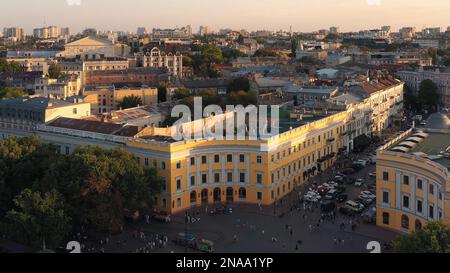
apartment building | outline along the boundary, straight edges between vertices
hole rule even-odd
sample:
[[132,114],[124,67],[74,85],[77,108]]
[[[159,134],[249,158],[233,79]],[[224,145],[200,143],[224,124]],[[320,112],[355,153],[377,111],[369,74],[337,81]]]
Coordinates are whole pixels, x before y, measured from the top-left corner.
[[416,95],[418,94],[421,82],[428,79],[433,81],[438,87],[438,92],[440,96],[440,103],[442,107],[450,108],[450,70],[442,70],[438,68],[430,70],[422,68],[417,69],[419,70],[413,71],[401,71],[397,72],[397,76],[407,85],[412,92]]
[[51,79],[47,77],[44,77],[36,80],[34,94],[44,97],[52,98],[57,99],[65,99],[71,96],[79,95],[81,88],[81,80],[78,76],[74,75],[66,79]]
[[143,67],[154,67],[159,68],[166,69],[169,77],[179,78],[183,78],[183,62],[182,58],[183,56],[180,52],[176,51],[175,52],[171,51],[166,51],[161,49],[157,47],[155,47],[150,50],[143,53],[142,60]]
[[101,86],[108,85],[137,85],[158,86],[159,83],[166,80],[167,78],[166,72],[158,68],[152,67],[137,67],[135,68],[130,68],[126,70],[102,71],[89,71],[84,73],[84,86],[93,86],[97,85]]
[[65,101],[40,97],[26,97],[22,98],[17,98],[0,100],[0,138],[6,138],[10,136],[25,136],[35,132],[37,124],[43,124],[59,117],[75,118],[76,119],[91,116],[90,107],[89,103],[72,103]]

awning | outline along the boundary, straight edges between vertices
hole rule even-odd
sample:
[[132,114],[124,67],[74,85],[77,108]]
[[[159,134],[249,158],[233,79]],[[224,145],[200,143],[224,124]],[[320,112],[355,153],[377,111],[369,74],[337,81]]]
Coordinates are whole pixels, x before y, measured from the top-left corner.
[[410,149],[405,147],[399,146],[397,146],[393,148],[392,147],[391,151],[398,152],[407,153]]

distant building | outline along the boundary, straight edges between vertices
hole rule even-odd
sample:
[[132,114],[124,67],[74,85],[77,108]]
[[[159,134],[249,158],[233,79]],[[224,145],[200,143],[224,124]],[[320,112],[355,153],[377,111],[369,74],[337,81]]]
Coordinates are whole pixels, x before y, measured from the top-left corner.
[[179,52],[168,52],[161,50],[157,47],[153,47],[150,51],[144,52],[142,57],[143,59],[143,67],[153,67],[166,69],[169,77],[179,78],[183,78],[183,55]]
[[339,27],[332,26],[334,27],[330,27],[329,32],[329,33],[334,34],[338,34],[340,31]]
[[8,28],[4,28],[3,34],[4,38],[9,38],[13,39],[17,41],[22,41],[25,37],[25,33],[23,29],[24,28],[16,27],[6,27]]
[[[52,39],[57,38],[64,35],[62,35],[62,30],[60,27],[54,26],[48,26],[50,27],[37,28],[33,30],[33,35],[35,38],[46,39]],[[65,33],[63,34],[68,36],[67,32],[69,32],[67,27],[64,30]]]
[[200,26],[199,31],[199,35],[202,36],[209,34],[208,27],[209,26]]
[[113,86],[100,86],[88,87],[84,88],[83,93],[83,101],[91,103],[91,113],[96,114],[108,113],[115,110],[119,110],[117,104],[122,101],[125,97],[133,95],[139,97],[144,105],[153,106],[157,104],[158,98],[158,92],[156,88],[152,88],[143,86],[139,87],[117,87]]
[[31,72],[17,72],[9,73],[5,72],[0,74],[0,80],[6,83],[7,86],[19,88],[31,95],[34,94],[37,82],[40,82],[44,75],[41,71],[33,71]]
[[93,71],[85,72],[84,81],[84,86],[101,85],[99,86],[108,85],[124,86],[129,85],[137,85],[158,86],[159,83],[166,80],[167,76],[165,72],[159,68],[149,67],[139,68],[131,68],[126,70],[108,71]]
[[427,70],[420,68],[416,71],[401,71],[397,72],[397,77],[404,81],[413,93],[417,95],[419,91],[420,85],[423,80],[429,79],[433,81],[437,85],[440,98],[440,102],[443,107],[450,108],[450,71],[442,71],[439,69],[431,70]]
[[148,32],[146,28],[144,27],[138,27],[137,30],[137,35],[142,36],[148,34]]
[[181,81],[181,84],[190,91],[191,94],[198,94],[202,92],[212,92],[218,95],[223,95],[227,93],[227,89],[228,85],[230,82],[230,80],[218,79],[205,79],[203,80],[185,80]]
[[65,45],[65,50],[59,53],[58,53],[57,57],[72,58],[76,58],[84,60],[87,59],[101,59],[107,57],[125,57],[129,56],[130,52],[128,45],[120,44],[114,44],[113,42],[94,37],[86,37],[70,43]]
[[154,29],[152,30],[152,34],[151,36],[155,39],[176,38],[190,38],[192,35],[192,30],[191,26],[188,25],[188,26],[180,28],[172,29]]
[[81,88],[81,79],[77,76],[72,76],[67,79],[62,80],[56,79],[51,79],[47,77],[41,79],[36,81],[35,90],[35,94],[40,96],[57,99],[65,99],[71,96],[80,94]]
[[39,97],[29,98],[31,97],[23,97],[25,98],[7,99],[0,100],[0,138],[6,138],[10,136],[25,136],[35,132],[37,124],[43,124],[59,117],[78,118],[87,117],[91,115],[89,103],[72,103],[65,101]]

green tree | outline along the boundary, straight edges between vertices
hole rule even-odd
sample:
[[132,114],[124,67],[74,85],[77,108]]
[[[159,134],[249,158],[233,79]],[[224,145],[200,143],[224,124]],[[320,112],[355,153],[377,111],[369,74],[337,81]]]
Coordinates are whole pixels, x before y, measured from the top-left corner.
[[354,150],[357,152],[361,152],[370,145],[371,141],[370,137],[368,137],[368,136],[364,134],[359,136],[354,139]]
[[4,58],[0,58],[0,72],[19,72],[24,70],[22,68],[18,63],[14,62],[9,62]]
[[26,96],[27,94],[25,91],[19,88],[13,87],[6,87],[4,88],[0,88],[0,99],[3,98],[20,98],[18,97]]
[[399,253],[447,253],[450,249],[450,227],[444,223],[440,221],[436,221],[428,224],[425,228],[414,231],[409,234],[405,234],[401,235],[394,240],[394,252]]
[[237,41],[239,44],[243,44],[244,42],[244,38],[242,34],[239,34]]
[[228,93],[230,93],[236,91],[242,91],[240,90],[247,92],[250,90],[250,82],[248,78],[244,77],[234,78],[228,85],[227,88]]
[[428,50],[428,54],[432,59],[432,61],[433,65],[437,65],[438,54],[437,53],[437,49],[433,48],[429,48]]
[[190,57],[186,55],[183,55],[182,59],[184,67],[185,66],[192,66],[193,62],[193,59]]
[[58,65],[53,63],[53,64],[50,65],[48,69],[48,77],[52,79],[59,79],[63,77],[64,76],[61,71],[61,69]]
[[143,105],[142,99],[139,97],[134,95],[130,95],[125,97],[124,97],[122,101],[117,104],[117,108],[118,107],[122,109],[127,109],[132,108]]
[[167,100],[167,83],[161,82],[158,87],[158,102],[166,102]]
[[50,191],[43,194],[39,192],[35,192],[29,189],[26,189],[14,199],[14,208],[7,213],[5,221],[8,234],[17,241],[30,246],[37,250],[45,246],[49,248],[59,247],[61,243],[65,241],[70,230],[70,217],[67,216],[64,210],[64,203],[59,193],[55,190]]
[[257,57],[275,57],[278,55],[274,52],[269,50],[261,49],[257,49],[259,50],[255,51],[254,56]]
[[190,91],[188,89],[184,88],[177,88],[179,89],[175,90],[173,97],[173,99],[178,100],[183,99],[190,96]]
[[299,41],[295,38],[293,38],[291,42],[291,56],[294,57],[296,56],[296,52],[298,48],[299,45]]
[[228,96],[227,104],[232,105],[242,105],[246,107],[246,106],[251,105],[256,105],[257,103],[257,97],[256,92],[252,91],[248,92],[242,91],[239,91],[235,92],[231,92]]
[[439,99],[438,88],[435,83],[431,80],[427,79],[422,81],[419,87],[418,100],[422,107],[427,108],[435,109],[439,102]]

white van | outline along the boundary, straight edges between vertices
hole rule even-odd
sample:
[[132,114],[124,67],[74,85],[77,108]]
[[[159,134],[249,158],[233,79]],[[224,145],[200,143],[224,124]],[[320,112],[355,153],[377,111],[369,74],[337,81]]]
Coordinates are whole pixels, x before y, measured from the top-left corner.
[[364,207],[362,207],[364,206],[353,201],[350,200],[345,203],[345,208],[346,208],[351,211],[358,213],[362,211]]

